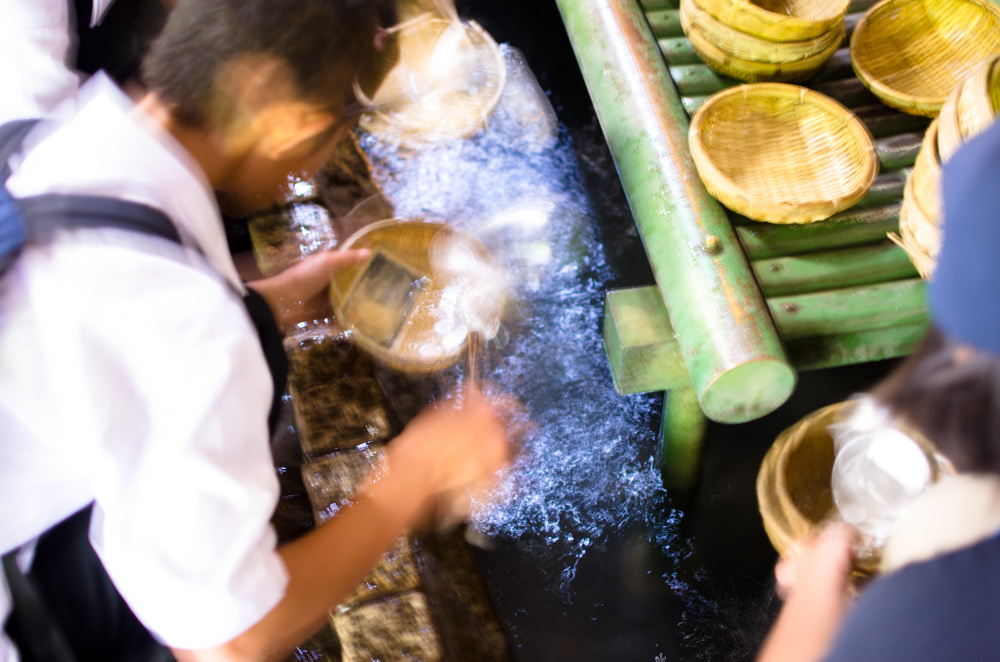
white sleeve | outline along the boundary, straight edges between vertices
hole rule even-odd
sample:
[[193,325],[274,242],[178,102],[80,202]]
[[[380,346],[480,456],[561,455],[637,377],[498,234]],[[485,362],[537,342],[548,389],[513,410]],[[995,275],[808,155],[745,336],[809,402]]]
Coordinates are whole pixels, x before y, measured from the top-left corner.
[[276,550],[276,536],[269,522],[280,494],[268,443],[267,418],[273,387],[258,339],[242,304],[218,279],[167,258],[152,257],[135,250],[105,247],[67,252],[60,267],[80,275],[100,264],[114,264],[114,273],[102,278],[79,277],[90,291],[75,311],[75,347],[60,348],[73,371],[89,380],[89,391],[75,402],[72,418],[100,432],[93,439],[93,486],[96,504],[90,537],[113,581],[140,621],[172,648],[205,648],[225,643],[261,619],[284,596],[288,574]]
[[0,123],[13,119],[42,117],[75,94],[79,86],[79,75],[68,66],[67,58],[71,49],[75,52],[75,40],[71,40],[67,0],[3,0],[0,4],[0,91]]

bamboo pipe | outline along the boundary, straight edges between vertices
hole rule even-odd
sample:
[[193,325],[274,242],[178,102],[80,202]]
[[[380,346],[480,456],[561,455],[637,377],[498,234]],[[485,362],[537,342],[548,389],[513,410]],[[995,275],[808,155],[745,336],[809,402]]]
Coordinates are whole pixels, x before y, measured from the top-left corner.
[[788,362],[750,268],[724,210],[708,194],[697,175],[687,144],[688,120],[645,14],[635,0],[556,0],[618,172],[701,407],[707,416],[721,422],[745,422],[771,412],[786,400],[795,387],[795,372]]

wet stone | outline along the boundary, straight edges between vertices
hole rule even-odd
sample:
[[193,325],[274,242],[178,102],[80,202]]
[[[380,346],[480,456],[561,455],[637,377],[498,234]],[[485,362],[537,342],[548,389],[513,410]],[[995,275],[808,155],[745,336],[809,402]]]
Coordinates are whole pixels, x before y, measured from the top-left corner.
[[459,373],[455,368],[425,375],[405,373],[381,364],[375,364],[371,373],[388,401],[391,411],[402,425],[409,421],[430,404],[446,393],[454,390],[459,383]]
[[337,145],[330,159],[317,174],[315,178],[319,196],[335,218],[339,218],[344,216],[361,201],[373,195],[379,194],[381,190],[371,177],[371,165],[367,157],[361,150],[353,133]]
[[286,338],[285,347],[289,360],[289,383],[293,388],[304,389],[317,385],[332,382],[344,376],[366,375],[371,372],[371,362],[355,345],[347,332],[338,329],[332,325],[325,328],[306,327],[301,334],[295,334]]
[[513,658],[506,636],[499,623],[492,599],[483,580],[461,529],[454,529],[448,533],[424,537],[420,542],[420,573],[424,588],[429,600],[432,615],[440,633],[445,660],[476,660],[480,662],[510,662]]
[[303,453],[308,457],[317,457],[336,451],[391,438],[392,432],[388,403],[379,386],[373,379],[366,377],[349,377],[299,390],[294,389],[293,400],[299,425],[299,436]]
[[341,662],[342,658],[339,641],[330,624],[326,624],[311,637],[298,645],[291,655],[286,658],[284,662]]
[[248,218],[248,227],[258,266],[266,277],[280,272],[304,258],[319,251],[337,247],[337,238],[327,209],[317,202],[297,201],[274,206],[254,214]]
[[271,521],[277,534],[279,545],[292,541],[304,535],[313,529],[315,525],[312,506],[305,492],[298,494],[283,495],[279,500]]
[[433,623],[427,596],[414,590],[380,600],[370,602],[346,612],[333,612],[332,623],[341,643],[342,659],[346,662],[369,662],[373,660],[402,660],[426,662],[436,662],[444,660],[440,638]]
[[410,590],[419,588],[421,583],[417,552],[414,540],[407,536],[401,536],[387,553],[383,555],[373,570],[351,595],[347,597],[339,608],[343,611],[357,608],[367,602]]
[[317,523],[321,523],[334,515],[338,510],[349,502],[365,477],[378,463],[383,452],[381,444],[375,444],[363,449],[339,452],[312,460],[303,466],[302,474],[308,496],[313,508]]

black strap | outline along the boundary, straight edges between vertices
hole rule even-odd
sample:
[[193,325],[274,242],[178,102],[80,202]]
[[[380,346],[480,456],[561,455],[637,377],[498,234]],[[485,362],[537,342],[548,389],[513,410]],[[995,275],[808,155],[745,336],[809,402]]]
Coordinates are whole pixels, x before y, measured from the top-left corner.
[[21,570],[16,559],[17,549],[2,556],[3,574],[10,592],[13,610],[6,626],[25,659],[49,662],[76,662],[60,628],[52,618],[49,610],[42,600],[37,589]]
[[43,242],[50,239],[56,230],[63,228],[118,228],[160,237],[178,243],[182,241],[172,221],[161,211],[142,204],[99,196],[50,194],[14,199],[5,189],[5,184],[10,175],[9,159],[20,147],[27,134],[38,124],[39,120],[16,120],[0,125],[0,185],[5,190],[0,190],[0,270],[4,269],[15,259],[25,244]]
[[31,129],[38,123],[38,119],[13,120],[0,126],[0,184],[5,183],[11,174],[8,162],[9,158],[19,149],[24,138]]
[[129,230],[160,237],[180,244],[181,238],[174,224],[163,212],[143,204],[96,196],[47,194],[17,200],[25,221],[26,237],[28,242],[41,242],[49,239],[56,230],[62,228],[115,228]]

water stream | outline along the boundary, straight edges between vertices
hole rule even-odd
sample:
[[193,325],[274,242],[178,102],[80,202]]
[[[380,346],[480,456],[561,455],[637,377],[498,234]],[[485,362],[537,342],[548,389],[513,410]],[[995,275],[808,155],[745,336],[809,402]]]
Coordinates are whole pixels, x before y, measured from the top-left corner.
[[[495,544],[531,559],[549,597],[538,609],[573,603],[585,588],[574,581],[580,564],[590,550],[636,530],[645,545],[670,559],[659,578],[688,605],[682,618],[702,618],[713,610],[711,602],[702,598],[682,564],[690,555],[690,542],[677,532],[682,513],[672,508],[653,459],[661,395],[618,396],[614,390],[601,339],[604,291],[613,277],[595,224],[594,212],[568,133],[558,125],[545,97],[517,49],[501,46],[508,68],[506,91],[486,130],[466,140],[413,148],[364,135],[360,144],[373,163],[374,177],[394,204],[397,216],[442,219],[481,238],[507,267],[510,304],[499,342],[488,343],[483,379],[523,401],[534,426],[522,442],[518,456],[503,478],[497,501],[480,509],[472,525]],[[517,647],[517,621],[540,617],[523,604],[507,620]],[[491,572],[505,582],[504,560],[493,558]],[[676,624],[664,621],[663,627],[672,630]]]

